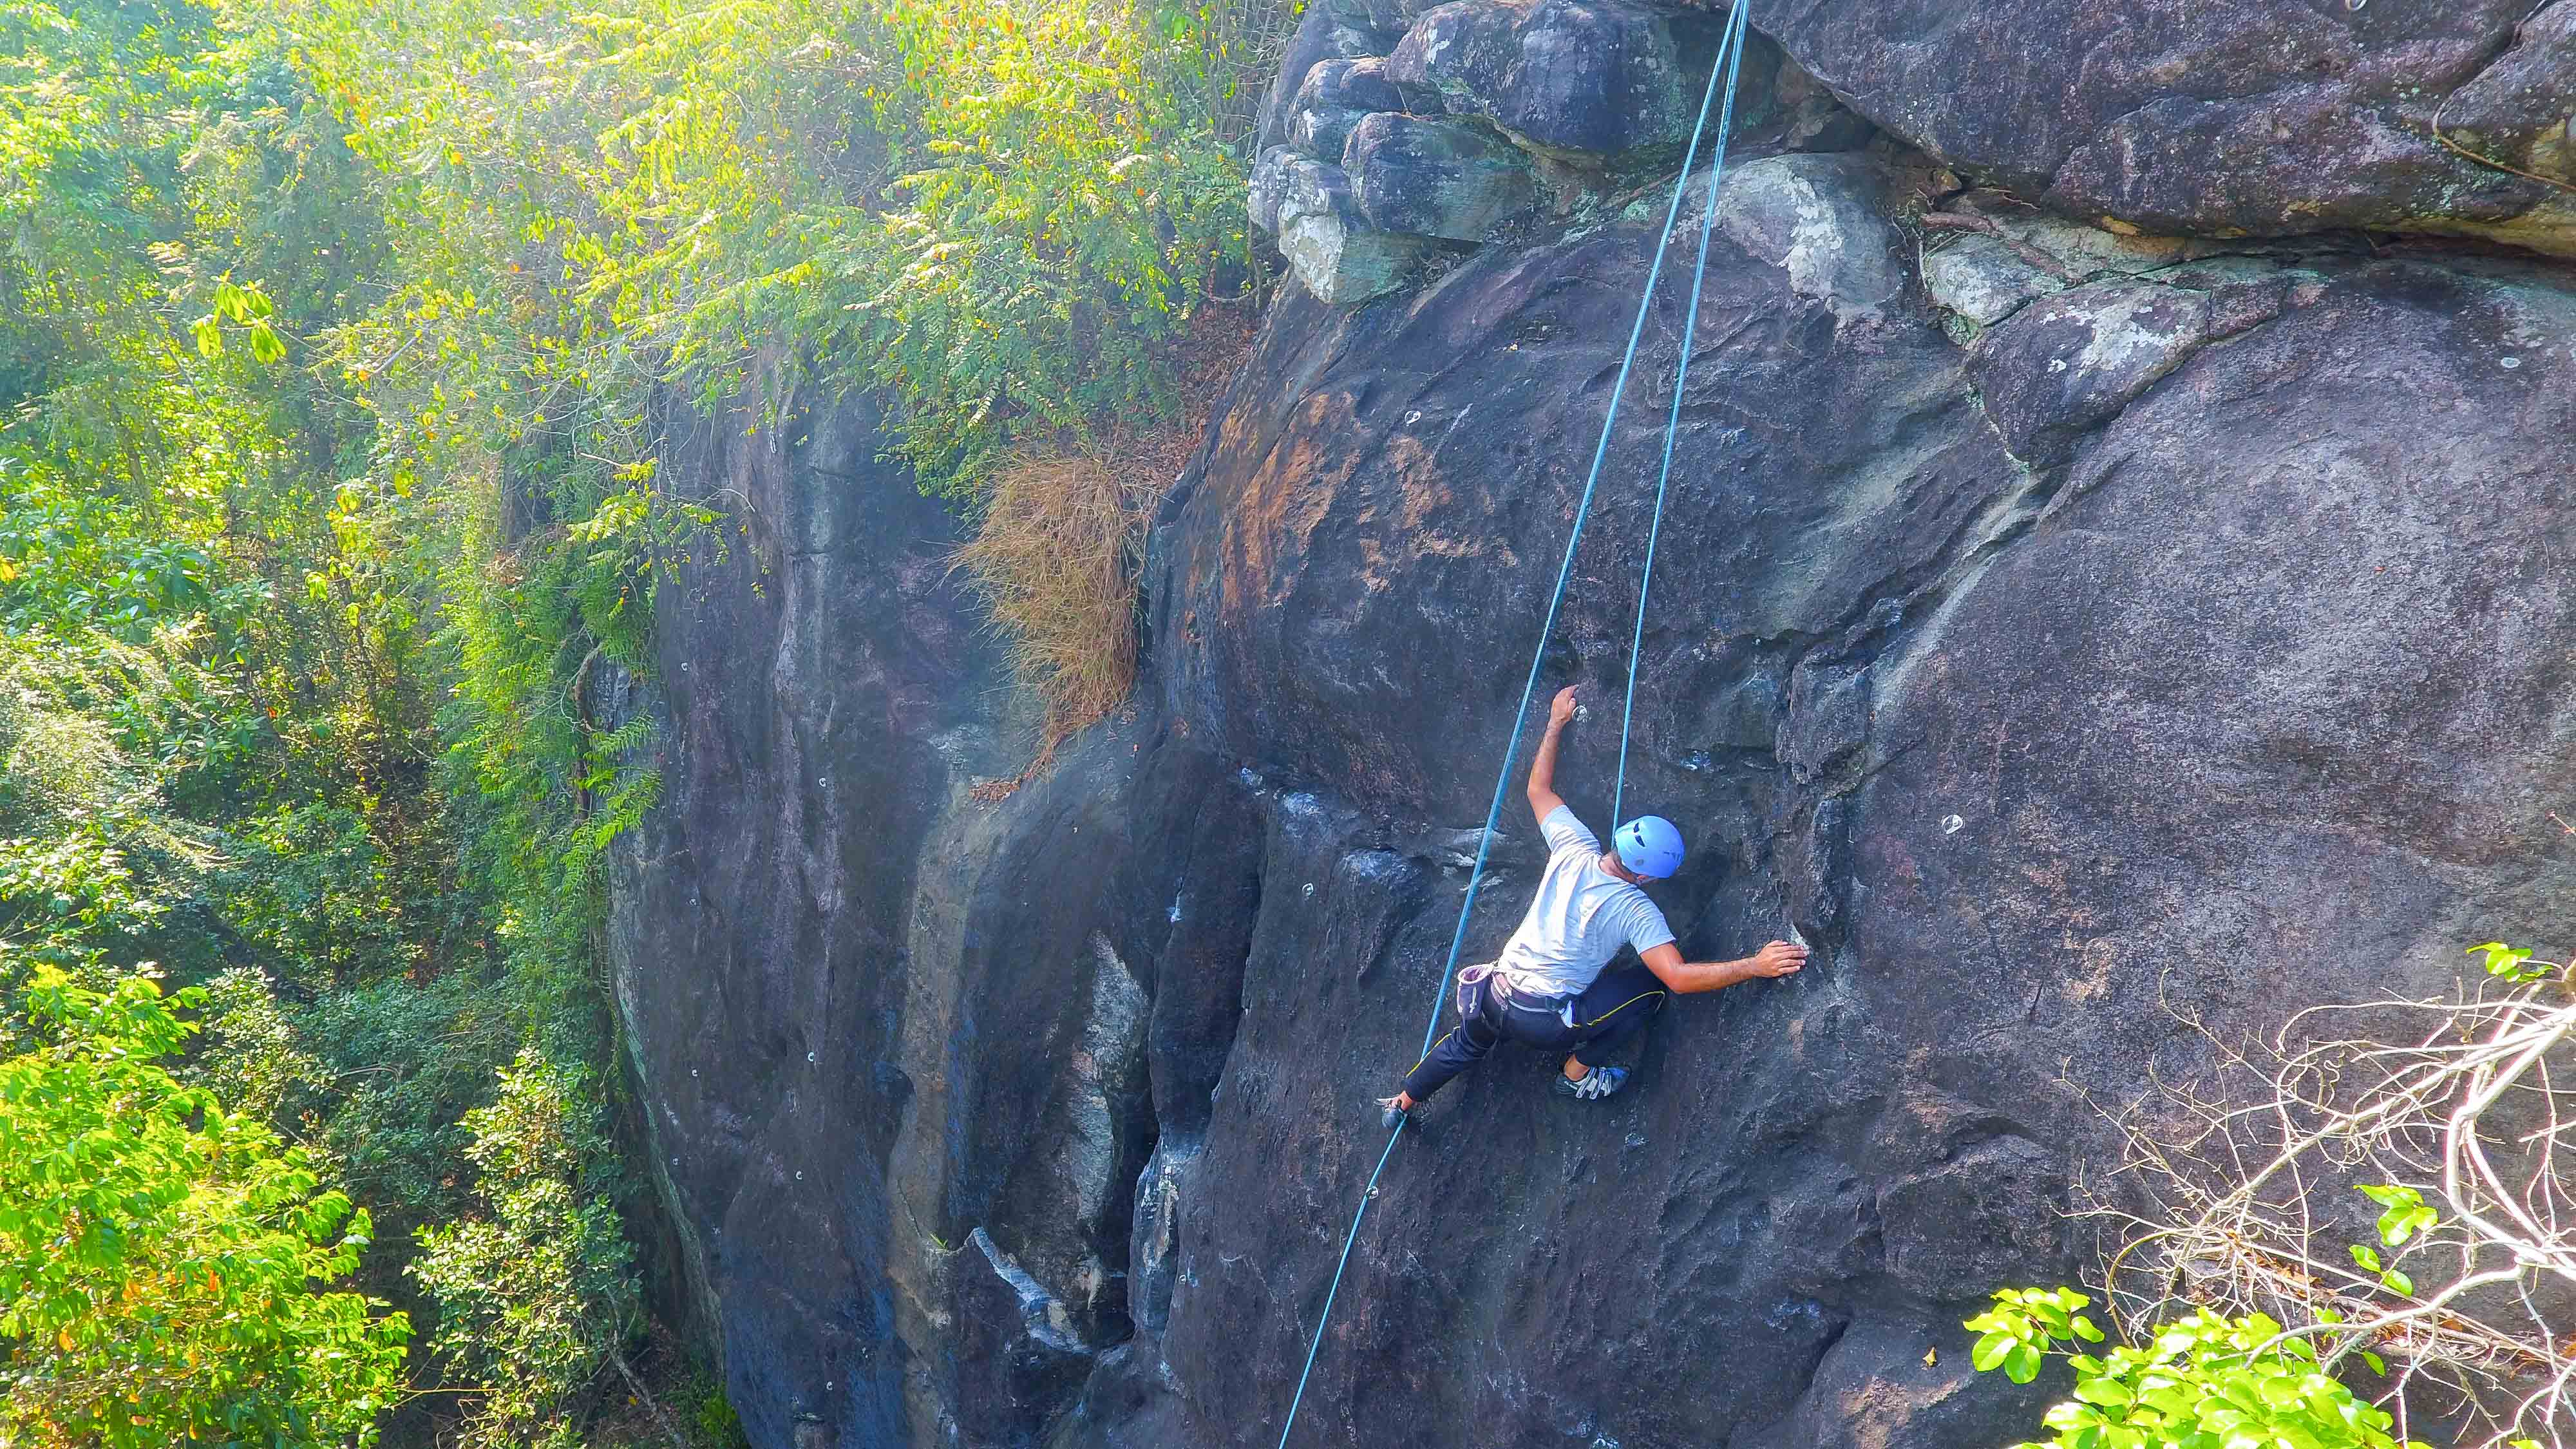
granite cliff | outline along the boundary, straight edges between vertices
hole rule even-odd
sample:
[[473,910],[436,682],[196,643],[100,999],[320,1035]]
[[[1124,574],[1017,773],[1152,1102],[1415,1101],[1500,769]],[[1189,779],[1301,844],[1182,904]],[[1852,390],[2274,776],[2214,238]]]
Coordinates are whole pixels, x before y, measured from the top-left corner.
[[[1679,1004],[1649,1035],[1631,1091],[1597,1109],[1549,1098],[1535,1059],[1509,1057],[1444,1094],[1390,1167],[1322,1350],[1300,1444],[1982,1447],[2028,1432],[2027,1393],[1971,1373],[1956,1322],[1991,1287],[2079,1274],[2069,1182],[2110,1145],[2086,1096],[2204,1063],[2173,1002],[2221,1033],[2274,1026],[2290,1002],[2442,986],[2466,941],[2546,932],[2576,863],[2545,819],[2576,785],[2576,587],[2576,211],[2569,210],[2576,9],[2557,3],[1883,4],[1758,3],[1738,162],[1722,191],[1642,669],[1630,795],[1690,834],[1693,863],[1657,893],[1691,953],[1742,952],[1794,925],[1819,951],[1801,977]],[[737,500],[743,539],[666,590],[658,639],[665,805],[621,847],[608,944],[677,1263],[756,1446],[1205,1446],[1273,1444],[1356,1195],[1383,1141],[1369,1097],[1414,1055],[1527,659],[1717,35],[1710,13],[1614,0],[1335,0],[1312,8],[1271,95],[1252,205],[1294,274],[1150,533],[1138,697],[998,804],[972,789],[1024,766],[1033,710],[946,564],[956,525],[883,461],[873,403],[814,401],[771,428],[722,417],[672,444],[674,475]],[[1619,689],[1686,290],[1659,299],[1547,671],[1606,703]],[[1562,778],[1579,812],[1606,812],[1616,724],[1600,709],[1572,736]],[[1510,818],[1470,955],[1507,934],[1538,845]]]

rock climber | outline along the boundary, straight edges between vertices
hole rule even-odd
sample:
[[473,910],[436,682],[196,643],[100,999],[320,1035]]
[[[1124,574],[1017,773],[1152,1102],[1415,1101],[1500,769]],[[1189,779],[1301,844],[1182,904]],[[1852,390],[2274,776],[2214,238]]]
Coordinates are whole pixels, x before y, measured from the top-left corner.
[[[1675,874],[1685,858],[1682,837],[1668,820],[1647,814],[1619,827],[1607,852],[1552,788],[1561,737],[1576,713],[1576,690],[1570,686],[1556,694],[1525,792],[1551,854],[1528,912],[1497,960],[1459,974],[1460,1019],[1409,1072],[1396,1096],[1378,1099],[1390,1127],[1505,1039],[1568,1053],[1552,1089],[1573,1100],[1600,1101],[1621,1089],[1629,1071],[1599,1063],[1600,1055],[1643,1029],[1671,995],[1709,992],[1755,978],[1782,978],[1800,971],[1809,954],[1805,945],[1773,940],[1750,958],[1699,963],[1684,961],[1663,914],[1640,886]],[[1603,971],[1623,943],[1636,949],[1638,963]]]

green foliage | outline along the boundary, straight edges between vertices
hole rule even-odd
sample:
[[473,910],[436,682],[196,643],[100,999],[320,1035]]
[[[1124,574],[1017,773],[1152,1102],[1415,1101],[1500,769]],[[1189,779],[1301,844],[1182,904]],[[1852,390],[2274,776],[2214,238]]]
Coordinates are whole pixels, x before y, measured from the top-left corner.
[[2483,955],[2485,971],[2511,985],[2520,986],[2547,979],[2565,969],[2559,962],[2535,961],[2532,950],[2512,947],[2502,942],[2492,941],[2468,948],[2468,955]]
[[[0,1442],[181,1442],[221,1419],[226,1442],[348,1442],[398,1393],[400,1324],[333,1283],[437,1300],[439,1332],[413,1370],[461,1388],[479,1442],[569,1441],[587,1384],[639,1329],[602,1101],[619,1083],[595,953],[605,853],[658,799],[650,716],[628,708],[660,595],[745,533],[739,496],[675,497],[663,475],[663,440],[699,425],[683,412],[765,387],[761,428],[806,384],[881,389],[924,483],[971,495],[1003,459],[1174,412],[1179,330],[1222,293],[1254,285],[1242,215],[1243,144],[1258,84],[1294,8],[1264,0],[1192,8],[1114,0],[789,0],[508,7],[491,0],[0,1],[0,716],[0,994],[35,985],[39,1012],[0,1012],[0,1069],[44,1084],[0,1101],[2,1145],[81,1133],[0,1168],[0,1240],[28,1285],[0,1306],[15,1389]],[[115,1252],[36,1260],[41,1211],[74,1243],[110,1230],[98,1204],[133,1215]],[[696,1426],[717,1443],[740,1431],[712,1393]],[[156,1062],[179,1043],[175,1003],[203,1022],[184,1061]],[[134,981],[148,968],[183,988],[165,1000]]]
[[278,808],[231,824],[228,860],[218,882],[224,918],[307,993],[377,977],[410,965],[417,947],[404,916],[395,860],[374,835],[364,814],[350,806],[312,802]]
[[602,1370],[640,1325],[639,1290],[601,1166],[610,1156],[593,1123],[596,1108],[587,1071],[525,1051],[501,1075],[498,1101],[467,1115],[482,1211],[465,1221],[421,1230],[422,1254],[409,1270],[440,1303],[440,1321],[434,1345],[481,1384],[480,1402],[468,1424],[469,1443],[494,1446],[568,1441],[567,1403]]
[[737,1414],[718,1383],[711,1379],[704,1379],[696,1385],[689,1399],[689,1425],[696,1442],[711,1449],[748,1449],[748,1439]]
[[1283,3],[1147,7],[1110,0],[750,0],[712,8],[662,0],[526,9],[473,0],[389,9],[355,0],[262,0],[258,12],[347,120],[357,149],[394,179],[390,202],[410,286],[335,340],[336,354],[382,416],[430,447],[470,435],[491,448],[570,443],[626,482],[650,475],[637,435],[639,394],[664,378],[690,383],[706,401],[729,397],[767,352],[831,360],[834,381],[885,389],[898,399],[902,447],[929,485],[971,490],[1012,439],[1173,412],[1176,330],[1248,256],[1243,194],[1250,69],[1271,53],[1295,11]]
[[202,1003],[197,991],[166,999],[149,979],[124,977],[106,991],[86,991],[52,968],[39,968],[25,996],[42,1045],[0,1064],[0,1337],[9,1344],[7,1397],[0,1401],[0,1439],[33,1445],[152,1446],[255,1442],[283,1447],[372,1441],[374,1417],[398,1390],[407,1322],[350,1293],[312,1291],[351,1274],[371,1236],[370,1218],[336,1191],[321,1191],[311,1158],[159,1066],[192,1030],[172,1010]]
[[295,1121],[295,1108],[330,1087],[328,1073],[305,1048],[290,1016],[281,1008],[266,978],[253,968],[235,968],[218,974],[198,989],[203,1047],[194,1062],[180,1075],[192,1085],[208,1090],[243,1116],[266,1122]]
[[508,1062],[518,1043],[509,994],[458,972],[419,983],[398,976],[335,991],[290,1012],[298,1040],[317,1058],[331,1084],[329,1101],[315,1103],[311,1135],[351,1190],[395,1227],[457,1216],[470,1206],[470,1190],[458,1168],[473,1137],[464,1114],[489,1100],[499,1067]]
[[2157,1328],[2149,1345],[2089,1351],[2106,1337],[2081,1311],[2091,1302],[2081,1293],[2062,1288],[2000,1291],[1992,1308],[1964,1325],[1979,1335],[1971,1359],[1981,1372],[2000,1368],[2017,1383],[2033,1382],[2047,1357],[2063,1357],[2075,1377],[2072,1397],[2049,1408],[2043,1420],[2057,1449],[2357,1449],[2396,1449],[2391,1415],[2364,1402],[2320,1367],[2314,1345],[2260,1313],[2232,1319],[2204,1308]]
[[2437,1226],[2441,1220],[2438,1212],[2425,1203],[2420,1191],[2410,1186],[2384,1185],[2362,1185],[2357,1190],[2385,1209],[2375,1224],[2383,1242],[2389,1247],[2401,1247],[2418,1234]]

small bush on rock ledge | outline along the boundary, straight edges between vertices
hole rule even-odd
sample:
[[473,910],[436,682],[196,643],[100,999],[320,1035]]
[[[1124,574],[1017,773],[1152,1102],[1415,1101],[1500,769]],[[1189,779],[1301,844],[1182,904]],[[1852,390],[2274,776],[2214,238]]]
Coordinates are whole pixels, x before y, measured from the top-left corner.
[[1065,738],[1108,715],[1125,700],[1135,680],[1138,654],[1137,583],[1146,527],[1200,439],[1210,409],[1249,340],[1250,320],[1231,311],[1202,311],[1182,346],[1182,415],[1176,424],[1116,430],[1026,453],[996,470],[975,537],[956,554],[997,629],[1009,639],[1016,666],[1044,698],[1048,714],[1037,762],[1041,766]]

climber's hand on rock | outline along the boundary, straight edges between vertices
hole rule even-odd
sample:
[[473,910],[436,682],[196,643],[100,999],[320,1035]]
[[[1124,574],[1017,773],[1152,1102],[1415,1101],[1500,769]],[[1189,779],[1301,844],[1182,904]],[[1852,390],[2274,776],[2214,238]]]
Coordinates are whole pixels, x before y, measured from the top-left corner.
[[1556,694],[1551,705],[1550,728],[1561,729],[1574,720],[1577,710],[1575,686],[1567,686]]
[[1766,978],[1779,978],[1794,974],[1806,963],[1809,953],[1807,947],[1773,939],[1753,957],[1753,975]]

